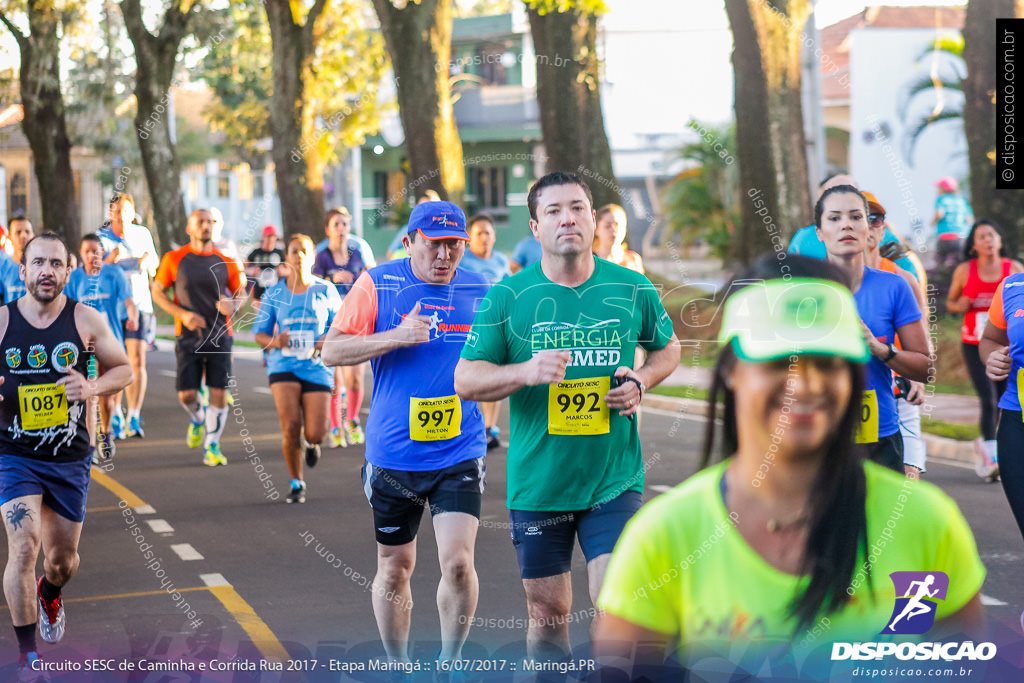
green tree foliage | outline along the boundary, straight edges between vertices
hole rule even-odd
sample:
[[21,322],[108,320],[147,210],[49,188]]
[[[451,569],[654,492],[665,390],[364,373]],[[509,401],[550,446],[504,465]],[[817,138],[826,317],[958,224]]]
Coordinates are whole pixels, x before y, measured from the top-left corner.
[[21,127],[30,144],[43,219],[41,228],[54,231],[73,243],[78,242],[80,227],[77,201],[55,201],[75,197],[74,179],[70,162],[71,141],[69,136],[61,80],[61,36],[71,30],[82,7],[76,0],[28,0],[24,2],[9,0],[0,5],[0,21],[17,43],[20,56],[19,81],[19,98],[25,112]]
[[677,158],[685,162],[687,168],[674,177],[664,191],[663,203],[670,230],[679,235],[684,245],[690,244],[701,238],[710,245],[718,258],[728,258],[732,237],[740,214],[737,196],[738,170],[734,159],[728,151],[735,148],[735,126],[715,126],[691,120],[688,125],[700,135],[698,141],[685,145],[679,152]]
[[[382,108],[377,102],[378,87],[387,65],[383,41],[379,33],[371,28],[372,14],[364,3],[346,0],[330,2],[325,9],[309,70],[308,101],[318,125],[309,143],[315,145],[325,164],[335,163],[342,148],[360,144],[366,136],[377,132]],[[209,48],[198,73],[217,94],[216,101],[203,113],[213,130],[223,132],[226,137],[225,144],[252,165],[260,165],[265,146],[260,143],[271,135],[268,104],[273,90],[271,37],[266,15],[258,1],[242,0],[216,12],[215,21],[219,29],[207,42]]]

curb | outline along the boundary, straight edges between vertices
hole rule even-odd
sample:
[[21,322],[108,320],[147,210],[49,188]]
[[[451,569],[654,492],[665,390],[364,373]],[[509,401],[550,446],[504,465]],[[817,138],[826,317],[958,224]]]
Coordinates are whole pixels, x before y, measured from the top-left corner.
[[[924,433],[923,438],[926,443],[927,456],[974,465],[974,451],[972,442],[961,441]],[[707,402],[700,399],[686,399],[654,394],[645,394],[640,405],[673,412],[703,416],[707,415]]]

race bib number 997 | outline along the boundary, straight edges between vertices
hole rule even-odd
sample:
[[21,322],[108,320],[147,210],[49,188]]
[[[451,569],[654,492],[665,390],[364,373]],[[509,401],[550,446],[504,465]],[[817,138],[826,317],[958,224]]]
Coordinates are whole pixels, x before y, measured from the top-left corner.
[[410,397],[410,413],[409,417],[410,437],[413,441],[437,441],[450,439],[460,435],[462,415],[461,401],[457,395],[433,398]]

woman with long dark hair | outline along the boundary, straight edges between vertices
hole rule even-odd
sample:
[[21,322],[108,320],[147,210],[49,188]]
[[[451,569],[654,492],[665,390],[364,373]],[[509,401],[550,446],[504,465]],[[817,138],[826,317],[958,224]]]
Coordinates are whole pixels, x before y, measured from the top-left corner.
[[[710,651],[737,664],[751,656],[760,663],[779,655],[779,642],[792,643],[792,652],[833,642],[875,640],[891,621],[896,589],[888,576],[895,571],[935,571],[948,575],[948,590],[935,615],[947,627],[979,628],[984,621],[979,593],[985,574],[971,532],[954,502],[931,484],[903,477],[858,456],[852,443],[860,418],[865,364],[870,357],[853,296],[844,284],[844,274],[825,262],[790,255],[786,280],[780,279],[778,261],[763,259],[733,284],[723,312],[720,353],[713,375],[703,453],[704,470],[643,508],[629,524],[615,549],[598,603],[603,612],[595,631],[595,649],[605,665],[628,668],[638,661],[622,661],[623,643],[659,646],[642,650],[639,664],[658,663],[667,652],[678,651],[679,662],[698,673],[701,659]],[[716,422],[718,402],[723,406],[720,441]],[[723,460],[714,465],[716,441]]]
[[[854,295],[863,334],[871,356],[861,403],[862,419],[855,438],[866,456],[901,473],[905,472],[903,438],[899,428],[898,408],[893,390],[893,370],[911,381],[928,382],[931,371],[928,340],[920,308],[909,285],[898,275],[866,267],[865,252],[868,242],[868,199],[856,188],[846,184],[827,189],[815,204],[815,222],[818,234],[826,248],[828,262],[844,273]],[[895,345],[898,334],[900,346]]]
[[972,227],[964,243],[963,260],[954,271],[946,305],[948,312],[965,314],[961,329],[961,348],[966,367],[981,406],[980,423],[981,437],[975,442],[976,470],[978,476],[989,481],[995,481],[999,475],[996,440],[997,412],[999,397],[1005,388],[1005,382],[995,383],[986,376],[985,365],[979,354],[979,344],[988,320],[988,311],[999,284],[1011,274],[1024,272],[1024,265],[1009,258],[1004,245],[1004,234],[997,224],[988,220],[978,220]]

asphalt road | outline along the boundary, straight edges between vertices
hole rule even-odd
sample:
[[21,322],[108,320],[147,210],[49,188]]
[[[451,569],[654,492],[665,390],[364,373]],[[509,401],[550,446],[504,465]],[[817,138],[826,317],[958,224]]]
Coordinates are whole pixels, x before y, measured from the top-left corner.
[[[94,474],[81,549],[81,569],[66,590],[68,634],[58,646],[40,645],[50,666],[78,668],[51,674],[54,681],[327,681],[349,680],[347,669],[365,666],[381,655],[368,587],[376,567],[372,520],[359,480],[363,448],[325,449],[321,464],[307,473],[308,503],[285,505],[289,478],[280,453],[277,415],[258,356],[236,359],[236,401],[221,445],[230,465],[213,469],[201,466],[202,452],[184,446],[186,418],[173,393],[173,354],[163,351],[150,354],[150,388],[144,412],[147,439],[121,442],[111,468]],[[480,603],[465,657],[502,673],[467,677],[522,680],[526,610],[504,506],[504,448],[489,453],[487,485],[477,545]],[[975,533],[988,576],[983,590],[999,656],[1024,669],[1024,642],[1019,621],[1024,604],[1024,546],[999,485],[981,484],[972,471],[957,464],[932,463],[926,476],[957,500]],[[647,476],[645,498],[651,498],[694,473],[703,423],[694,417],[647,409],[641,420]],[[432,530],[426,519],[421,527],[418,563],[413,580],[412,655],[432,663],[439,647],[438,617],[433,598],[439,576]],[[591,607],[586,588],[583,559],[578,551],[574,563],[574,599],[571,634],[578,655],[586,660]],[[17,651],[12,629],[0,626],[0,680],[12,680]],[[278,658],[299,672],[244,671],[251,661],[264,666]],[[355,680],[387,680],[380,672],[355,672]],[[86,671],[108,666],[115,672]],[[989,677],[954,680],[1005,680]]]

